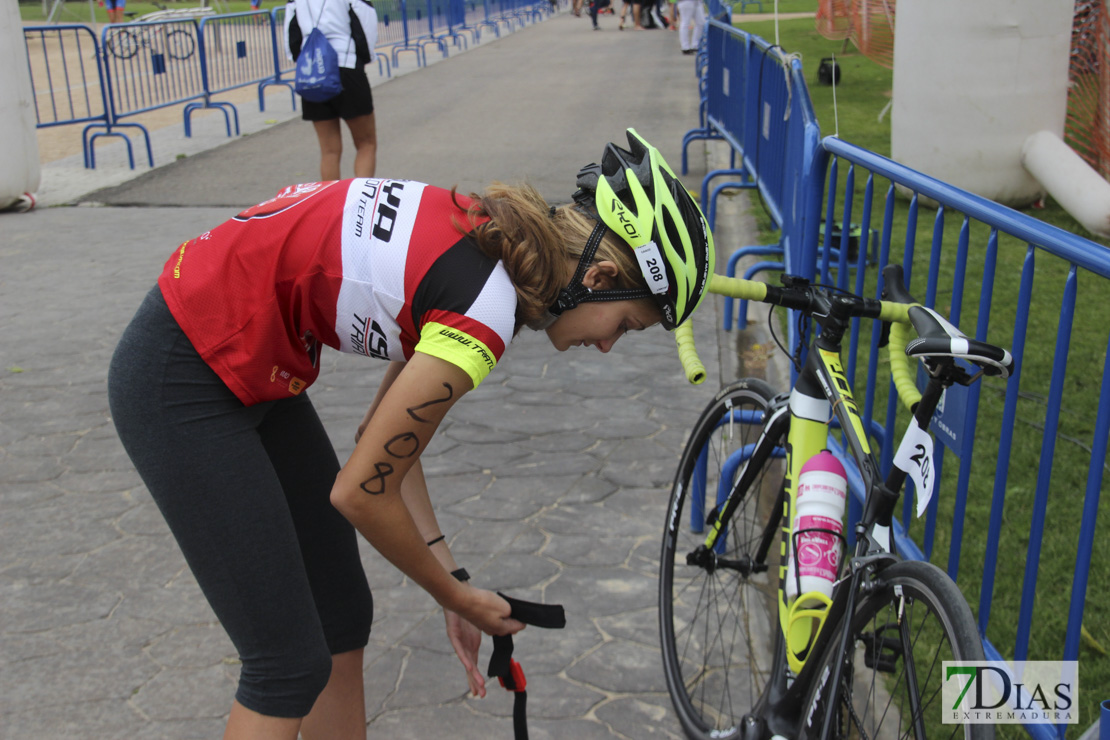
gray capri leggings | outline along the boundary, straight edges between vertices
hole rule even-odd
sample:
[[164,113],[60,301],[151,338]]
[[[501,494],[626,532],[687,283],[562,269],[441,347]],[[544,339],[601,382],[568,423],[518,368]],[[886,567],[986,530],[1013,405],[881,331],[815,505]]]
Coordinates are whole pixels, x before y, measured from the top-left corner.
[[330,503],[329,495],[340,466],[332,445],[307,395],[245,407],[200,357],[171,314],[157,286],[148,295],[122,337],[111,362],[108,381],[110,409],[121,441],[174,535],[205,596],[240,654],[242,667],[236,699],[247,708],[272,717],[306,716],[330,677],[331,656],[366,646],[373,614],[372,599],[359,556],[354,528]]

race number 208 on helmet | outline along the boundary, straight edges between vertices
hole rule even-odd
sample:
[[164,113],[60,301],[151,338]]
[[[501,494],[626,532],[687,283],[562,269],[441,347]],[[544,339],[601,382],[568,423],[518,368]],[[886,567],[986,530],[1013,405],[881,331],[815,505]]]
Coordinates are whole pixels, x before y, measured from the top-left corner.
[[[578,207],[599,223],[584,249],[579,269],[550,312],[556,316],[582,302],[653,298],[662,311],[664,328],[671,330],[686,321],[703,299],[714,262],[713,237],[702,211],[655,147],[630,128],[626,133],[629,145],[627,150],[611,143],[606,146],[600,164],[589,164],[579,172],[574,199]],[[581,286],[581,278],[606,230],[611,230],[622,238],[634,252],[648,288],[640,290],[589,291]]]

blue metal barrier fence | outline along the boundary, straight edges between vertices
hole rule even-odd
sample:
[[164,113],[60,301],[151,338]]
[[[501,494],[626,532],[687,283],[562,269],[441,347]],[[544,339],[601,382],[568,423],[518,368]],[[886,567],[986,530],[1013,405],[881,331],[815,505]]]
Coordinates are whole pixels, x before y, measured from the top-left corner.
[[[131,139],[119,130],[136,130],[144,137],[149,165],[155,165],[149,133],[141,123],[122,120],[169,106],[182,105],[185,136],[191,136],[191,114],[198,109],[215,108],[223,113],[228,136],[239,133],[238,111],[233,103],[216,100],[212,96],[251,85],[258,86],[259,110],[265,110],[264,88],[275,84],[289,87],[294,111],[297,105],[291,82],[295,66],[287,57],[284,28],[285,7],[271,10],[185,18],[172,11],[173,17],[105,26],[98,41],[92,28],[82,25],[26,26],[24,36],[38,128],[86,123],[82,136],[85,167],[95,168],[95,140],[104,137],[119,137],[125,140],[130,166],[135,168]],[[496,34],[542,19],[558,5],[544,0],[379,0],[376,57],[380,73],[390,77],[402,50],[416,52],[418,67],[426,64],[425,46],[435,46],[446,57],[450,48],[466,49],[470,38],[477,42],[484,27]]]
[[[1110,430],[1110,310],[1091,322],[1110,297],[1110,253],[1103,247],[837,139],[826,138],[822,146],[830,154],[825,225],[851,224],[859,208],[858,237],[842,227],[837,250],[828,227],[817,260],[823,281],[860,293],[881,291],[878,265],[901,262],[912,294],[979,338],[1010,348],[1017,365],[1008,382],[985,378],[970,386],[950,388],[931,428],[939,444],[934,462],[946,496],[933,498],[923,523],[912,517],[912,494],[906,494],[898,541],[902,553],[929,560],[942,542],[947,545],[947,572],[960,581],[961,561],[970,558],[974,568],[964,568],[963,589],[972,597],[978,586],[978,620],[989,658],[1021,660],[1077,660],[1094,548],[1097,514]],[[879,325],[871,325],[863,391],[864,421],[880,448],[884,471],[889,470],[896,440],[884,432],[896,425],[896,393],[879,387]],[[1046,624],[1064,599],[1070,604],[1061,651],[1031,650],[1037,615]],[[1014,615],[991,622],[992,606],[999,588],[1021,593],[1012,650],[989,639],[994,632],[1009,634]],[[1051,562],[1042,562],[1042,546],[1048,526],[1074,544],[1074,560],[1056,550]],[[925,199],[936,206],[931,229],[921,224],[930,241],[918,248],[918,224]],[[1101,369],[1101,378],[1068,376],[1068,359]],[[848,375],[854,379],[862,321],[852,328]],[[1032,737],[1063,737],[1067,726],[1028,725]],[[973,485],[972,467],[992,478],[991,491]],[[954,523],[943,536],[936,530],[940,506]],[[868,259],[873,239],[878,239],[876,265]],[[1042,569],[1052,567],[1047,581],[1038,577]],[[1059,571],[1060,561],[1069,559],[1072,566]],[[972,505],[989,499],[989,508]],[[885,394],[885,412],[878,409]],[[1076,313],[1084,305],[1086,318]]]
[[[729,262],[730,275],[743,255],[772,257],[749,268],[746,277],[763,270],[782,269],[862,294],[880,295],[879,266],[901,261],[910,291],[975,336],[1011,348],[1018,366],[1008,384],[990,379],[950,389],[932,427],[937,440],[936,471],[946,495],[934,497],[922,522],[912,517],[913,490],[907,491],[897,534],[900,551],[908,557],[941,560],[975,608],[989,658],[1021,660],[1078,660],[1088,594],[1103,594],[1109,584],[1100,569],[1092,591],[1092,563],[1106,560],[1110,549],[1095,536],[1110,428],[1110,252],[1104,247],[934,179],[842,140],[821,138],[799,63],[762,40],[714,20],[707,29],[703,74],[704,118],[683,140],[684,169],[686,145],[698,139],[727,141],[732,167],[707,173],[700,194],[709,219],[715,218],[715,199],[725,187],[755,190],[781,234],[778,244],[738,249]],[[895,394],[881,355],[879,325],[856,321],[851,332],[847,368],[855,387],[884,470],[890,469],[895,441],[884,430],[900,428]],[[1044,557],[1045,529],[1066,533],[1071,551]],[[1029,725],[1028,733],[1036,738],[1065,737],[1066,726]],[[997,594],[1006,591],[1015,614],[991,617]],[[863,482],[849,464],[855,498],[850,517],[858,517]],[[709,192],[710,180],[723,175],[737,178]],[[725,329],[731,328],[733,306],[726,300]],[[1065,600],[1069,604],[1065,620],[1053,620]],[[1110,686],[1094,686],[1092,693],[1102,699]],[[1069,362],[1085,369],[1068,373]]]

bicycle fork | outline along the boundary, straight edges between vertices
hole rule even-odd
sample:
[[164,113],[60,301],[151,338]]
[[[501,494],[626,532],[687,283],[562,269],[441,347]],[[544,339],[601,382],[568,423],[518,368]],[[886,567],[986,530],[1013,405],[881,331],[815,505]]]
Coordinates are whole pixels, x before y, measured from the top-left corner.
[[[703,568],[710,572],[718,568],[725,568],[738,571],[744,577],[767,570],[767,556],[774,543],[779,528],[774,524],[780,520],[774,518],[763,533],[754,558],[745,553],[743,559],[736,560],[720,557],[718,545],[727,532],[727,526],[744,496],[737,491],[749,491],[756,477],[767,462],[775,455],[776,441],[784,437],[790,421],[788,406],[783,402],[775,406],[737,480],[732,486],[723,504],[714,508],[708,515],[708,523],[712,526],[703,544],[687,555],[686,564]],[[784,512],[785,488],[781,486],[773,506],[774,511]]]

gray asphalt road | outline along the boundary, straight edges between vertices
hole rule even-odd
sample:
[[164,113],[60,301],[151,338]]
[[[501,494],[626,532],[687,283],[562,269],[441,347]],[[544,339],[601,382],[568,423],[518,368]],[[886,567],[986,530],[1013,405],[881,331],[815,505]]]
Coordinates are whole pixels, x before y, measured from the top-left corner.
[[[218,737],[239,673],[236,657],[116,437],[106,404],[105,369],[118,336],[175,245],[293,182],[316,179],[316,144],[309,126],[294,120],[83,197],[111,207],[62,207],[0,218],[0,740]],[[675,738],[681,735],[666,693],[656,635],[656,567],[670,479],[687,430],[728,371],[730,348],[718,340],[713,303],[694,322],[711,377],[705,386],[691,387],[681,378],[671,336],[659,329],[622,342],[607,357],[591,351],[553,352],[543,336],[524,332],[491,377],[456,408],[424,461],[441,523],[453,550],[478,583],[527,599],[565,604],[569,625],[561,632],[527,629],[516,641],[528,678],[532,738]],[[562,15],[376,87],[381,147],[378,173],[476,189],[493,179],[530,179],[553,203],[568,200],[576,171],[634,125],[678,165],[682,133],[697,124],[698,94],[692,62],[669,32],[617,32],[615,18],[602,18],[604,32],[591,32],[588,19]],[[365,663],[370,738],[510,738],[512,697],[498,688],[484,701],[467,700],[465,678],[443,633],[442,616],[430,598],[364,545],[364,561],[375,596],[376,616]],[[312,396],[342,459],[353,447],[353,432],[381,377],[381,366],[330,352]],[[719,243],[752,243],[753,235],[734,218],[738,199],[722,211]],[[703,149],[688,184],[707,170]]]

